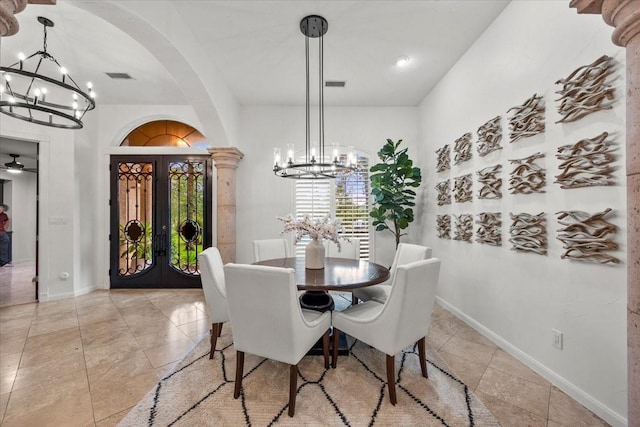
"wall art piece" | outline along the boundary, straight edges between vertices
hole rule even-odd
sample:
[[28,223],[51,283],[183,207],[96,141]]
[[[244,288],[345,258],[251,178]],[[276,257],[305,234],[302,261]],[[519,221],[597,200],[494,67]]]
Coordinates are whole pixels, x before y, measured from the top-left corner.
[[545,184],[545,169],[534,163],[537,159],[546,157],[541,153],[537,153],[522,159],[509,160],[512,164],[516,165],[510,176],[510,185],[509,189],[512,194],[544,193],[543,188]]
[[492,152],[497,150],[502,149],[501,143],[502,137],[501,116],[497,116],[479,127],[477,132],[478,136],[477,149],[479,155],[483,157]]
[[511,249],[520,252],[533,252],[542,255],[547,255],[547,234],[545,213],[541,213],[534,215],[527,213],[522,213],[516,214],[510,213],[512,223],[510,229],[510,241],[513,245]]
[[452,215],[455,219],[454,240],[459,240],[464,241],[471,242],[473,231],[473,219],[471,214],[463,214],[459,215]]
[[509,117],[510,142],[512,143],[522,138],[529,137],[541,133],[545,131],[545,119],[544,115],[545,111],[544,98],[535,94],[531,98],[527,99],[522,105],[510,108],[507,112],[514,111],[513,115]]
[[478,176],[478,181],[481,187],[478,193],[478,198],[483,199],[498,199],[502,198],[501,188],[502,184],[502,179],[497,176],[501,172],[502,166],[500,163],[483,169],[477,172]]
[[439,238],[446,239],[451,239],[450,233],[451,231],[451,219],[450,215],[437,215],[436,220],[436,230]]
[[609,84],[612,79],[608,78],[613,74],[613,58],[604,55],[591,64],[579,67],[567,77],[555,82],[563,87],[555,93],[560,94],[558,111],[562,118],[555,123],[562,123],[573,122],[589,114],[602,110],[611,108],[614,100],[614,88]]
[[615,185],[612,174],[614,170],[611,164],[614,160],[614,156],[611,153],[615,148],[609,140],[607,140],[608,132],[604,132],[600,135],[590,139],[583,139],[574,144],[566,145],[558,147],[556,157],[562,161],[559,166],[561,173],[556,176],[556,183],[559,183],[563,189],[568,189],[592,186],[604,186]]
[[472,174],[468,174],[455,178],[453,191],[455,200],[457,203],[468,202],[472,201]]
[[456,165],[460,163],[471,159],[472,155],[471,147],[472,145],[472,137],[471,133],[465,133],[462,137],[458,138],[455,142],[454,149],[455,152],[454,161]]
[[437,191],[437,204],[440,206],[447,204],[451,204],[451,198],[450,179],[438,183],[435,188]]
[[435,151],[437,155],[437,160],[436,171],[439,172],[450,169],[450,148],[448,144]]
[[502,224],[501,219],[501,213],[497,212],[491,213],[488,212],[478,213],[478,219],[476,222],[479,226],[476,231],[476,241],[480,243],[496,246],[501,246],[502,241],[501,234],[501,228]]
[[601,212],[592,214],[582,211],[561,211],[557,213],[559,225],[565,226],[558,230],[558,239],[563,242],[565,251],[560,258],[564,258],[602,263],[620,263],[619,259],[605,252],[618,249],[618,244],[611,240],[608,236],[617,232],[617,227],[603,218],[613,211],[610,207]]

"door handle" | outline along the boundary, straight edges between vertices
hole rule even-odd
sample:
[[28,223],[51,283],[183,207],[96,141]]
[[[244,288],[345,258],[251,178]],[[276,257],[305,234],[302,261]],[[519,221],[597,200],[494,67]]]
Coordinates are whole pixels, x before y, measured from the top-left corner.
[[154,252],[156,256],[164,256],[166,253],[166,235],[162,234],[156,234],[154,238]]

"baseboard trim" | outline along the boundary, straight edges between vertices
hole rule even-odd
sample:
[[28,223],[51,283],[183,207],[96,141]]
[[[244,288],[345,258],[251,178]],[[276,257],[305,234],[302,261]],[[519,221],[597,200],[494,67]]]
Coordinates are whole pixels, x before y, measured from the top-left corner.
[[455,315],[461,320],[517,359],[546,379],[575,400],[613,426],[618,427],[626,427],[628,424],[628,420],[599,401],[592,396],[541,363],[502,338],[440,297],[436,297],[436,301],[443,307]]

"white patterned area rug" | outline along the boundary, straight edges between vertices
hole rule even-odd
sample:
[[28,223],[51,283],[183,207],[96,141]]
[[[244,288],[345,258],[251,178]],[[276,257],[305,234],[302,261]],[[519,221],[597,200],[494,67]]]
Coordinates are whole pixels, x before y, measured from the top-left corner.
[[235,351],[232,344],[230,327],[227,322],[219,339],[214,359],[209,359],[209,337],[202,339],[187,356],[134,407],[121,422],[119,426],[339,426],[497,426],[498,422],[484,405],[455,375],[439,356],[427,346],[427,359],[428,379],[422,377],[416,347],[408,348],[396,356],[397,406],[390,405],[386,383],[386,355],[361,342],[350,340],[350,356],[339,356],[337,369],[324,369],[322,356],[305,356],[298,366],[298,386],[295,417],[291,418],[287,415],[288,405],[289,367],[284,364],[246,353],[242,394],[237,400],[233,398],[235,367]]

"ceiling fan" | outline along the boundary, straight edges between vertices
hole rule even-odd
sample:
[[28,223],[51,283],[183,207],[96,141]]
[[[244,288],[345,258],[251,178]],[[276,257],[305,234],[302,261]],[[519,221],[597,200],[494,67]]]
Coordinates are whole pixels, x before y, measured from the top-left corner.
[[24,171],[29,172],[33,172],[34,174],[38,170],[34,168],[25,168],[24,164],[21,163],[16,160],[21,155],[13,154],[8,155],[14,159],[10,162],[4,163],[4,167],[0,167],[0,169],[4,169],[11,173],[20,173]]

